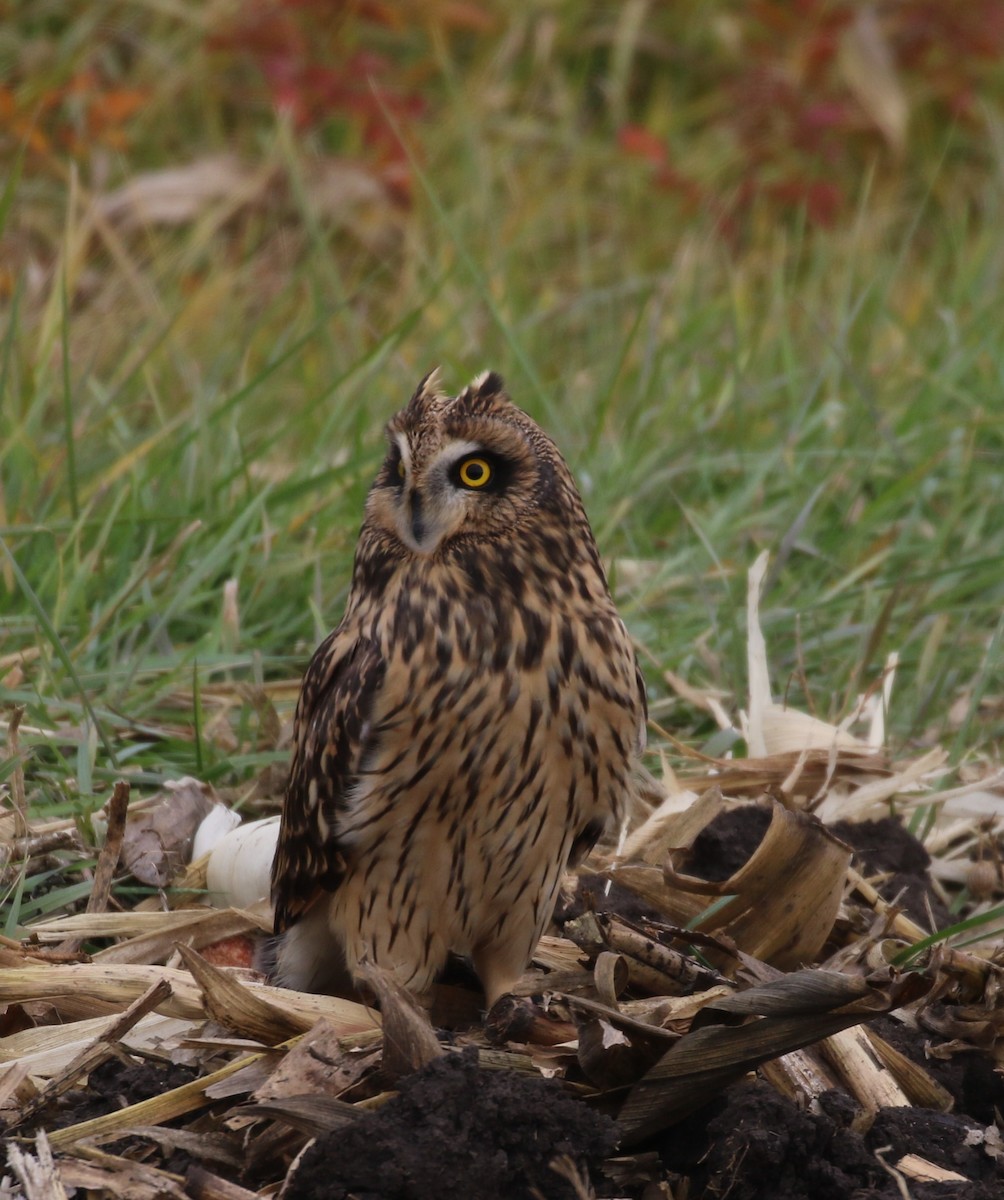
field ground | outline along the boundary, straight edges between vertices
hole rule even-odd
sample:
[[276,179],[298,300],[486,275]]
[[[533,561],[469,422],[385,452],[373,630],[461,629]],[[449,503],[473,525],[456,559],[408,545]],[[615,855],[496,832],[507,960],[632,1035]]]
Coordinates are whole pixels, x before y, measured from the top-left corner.
[[[66,821],[77,849],[14,860],[3,870],[0,933],[18,939],[29,924],[78,912],[90,892],[113,782],[128,777],[134,801],[192,775],[248,815],[273,807],[298,680],[312,649],[341,614],[365,492],[382,456],[382,426],[434,364],[455,389],[489,365],[554,437],[576,473],[623,615],[640,648],[654,721],[649,767],[693,767],[682,746],[714,757],[747,755],[747,572],[764,549],[771,557],[761,608],[773,699],[836,723],[881,691],[895,657],[885,741],[890,763],[909,764],[940,748],[946,756],[933,788],[975,785],[998,770],[1004,711],[1004,350],[1000,316],[1004,258],[1004,102],[1000,4],[981,0],[978,17],[952,17],[916,0],[854,17],[848,4],[761,5],[749,16],[724,1],[666,13],[632,2],[614,16],[563,0],[512,14],[502,4],[368,5],[105,2],[78,6],[43,0],[17,9],[0,38],[0,140],[5,168],[0,214],[0,690],[5,716],[24,708],[0,771],[5,841],[24,834],[11,807],[23,777],[29,828]],[[944,925],[977,913],[990,933],[1003,895],[999,809],[968,834],[967,853],[991,872],[943,887]],[[158,889],[119,873],[110,902],[128,912]],[[913,832],[929,835],[937,807],[911,806]]]

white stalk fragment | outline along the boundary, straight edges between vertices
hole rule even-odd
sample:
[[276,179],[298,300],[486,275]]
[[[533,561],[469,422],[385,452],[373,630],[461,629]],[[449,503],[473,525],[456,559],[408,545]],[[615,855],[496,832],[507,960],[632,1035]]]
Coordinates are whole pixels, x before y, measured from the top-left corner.
[[226,834],[212,849],[206,866],[207,884],[211,903],[218,907],[250,908],[260,901],[267,901],[270,893],[270,874],[279,832],[279,817],[275,816],[244,824]]

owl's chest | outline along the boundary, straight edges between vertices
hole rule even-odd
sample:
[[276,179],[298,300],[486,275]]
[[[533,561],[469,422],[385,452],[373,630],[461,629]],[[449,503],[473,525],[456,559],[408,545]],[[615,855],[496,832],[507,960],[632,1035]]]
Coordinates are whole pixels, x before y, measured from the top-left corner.
[[592,612],[568,621],[537,598],[524,595],[520,604],[503,603],[497,595],[454,594],[450,589],[416,586],[386,603],[368,631],[380,643],[387,669],[373,710],[363,767],[343,814],[339,835],[344,844],[416,844],[442,836],[491,837],[511,818],[553,820],[578,825],[615,811],[639,721],[632,652],[617,615]]
[[378,642],[386,662],[396,677],[390,680],[391,692],[404,670],[410,681],[432,681],[454,671],[470,673],[479,668],[502,667],[513,645],[512,600],[497,589],[477,594],[455,573],[428,571],[409,574],[395,584],[373,610],[368,622],[370,635]]

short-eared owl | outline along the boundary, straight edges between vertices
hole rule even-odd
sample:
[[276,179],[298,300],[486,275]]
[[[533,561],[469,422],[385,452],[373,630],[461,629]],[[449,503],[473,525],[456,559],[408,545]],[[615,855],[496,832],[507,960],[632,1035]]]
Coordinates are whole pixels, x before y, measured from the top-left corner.
[[293,760],[272,874],[279,983],[306,991],[335,988],[368,958],[418,995],[426,993],[451,953],[471,959],[490,1004],[519,980],[552,913],[563,870],[580,859],[624,808],[630,769],[644,737],[645,697],[631,642],[614,606],[591,530],[571,474],[553,442],[508,398],[498,374],[485,373],[453,399],[441,393],[433,373],[387,427],[389,451],[368,496],[345,616],[316,652],[304,679],[295,718]]

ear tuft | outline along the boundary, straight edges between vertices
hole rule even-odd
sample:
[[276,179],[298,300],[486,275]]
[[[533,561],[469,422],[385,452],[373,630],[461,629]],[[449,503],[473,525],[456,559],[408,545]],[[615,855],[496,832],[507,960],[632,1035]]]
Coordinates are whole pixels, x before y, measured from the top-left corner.
[[504,381],[500,374],[492,370],[486,370],[477,376],[472,382],[467,390],[471,395],[485,400],[490,397],[507,398]]
[[428,372],[419,383],[407,406],[409,412],[422,411],[433,408],[445,402],[448,398],[442,388],[440,376],[440,367],[438,366]]
[[511,403],[510,398],[505,390],[505,385],[501,376],[493,371],[485,371],[480,374],[457,396],[456,403],[464,410],[473,412],[485,411],[494,406]]

